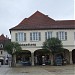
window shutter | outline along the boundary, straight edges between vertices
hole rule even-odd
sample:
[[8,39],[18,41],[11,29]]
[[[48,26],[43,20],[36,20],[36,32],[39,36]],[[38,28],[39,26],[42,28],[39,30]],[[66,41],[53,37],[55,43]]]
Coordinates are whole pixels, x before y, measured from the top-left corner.
[[45,40],[47,40],[47,32],[45,32]]
[[26,41],[26,33],[24,33],[24,41]]
[[39,31],[39,41],[41,41],[41,33]]
[[15,33],[15,40],[18,41],[18,35],[19,34]]
[[65,40],[67,40],[67,32],[65,32]]
[[59,38],[58,33],[57,31],[56,33],[56,37]]
[[74,41],[75,39],[75,31],[74,33]]
[[30,33],[30,41],[32,41],[32,33]]

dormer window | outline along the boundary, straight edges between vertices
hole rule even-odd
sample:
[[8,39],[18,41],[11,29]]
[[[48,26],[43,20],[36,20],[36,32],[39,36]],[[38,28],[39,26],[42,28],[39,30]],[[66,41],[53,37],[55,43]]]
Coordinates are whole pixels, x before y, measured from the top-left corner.
[[3,48],[3,44],[0,44],[0,48]]

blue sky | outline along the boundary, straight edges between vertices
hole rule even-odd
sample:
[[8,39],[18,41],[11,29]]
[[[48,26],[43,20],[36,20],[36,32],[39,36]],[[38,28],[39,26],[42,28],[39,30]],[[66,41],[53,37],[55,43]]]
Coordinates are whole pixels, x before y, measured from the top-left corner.
[[43,13],[56,20],[71,20],[75,19],[74,16],[74,12],[75,12],[74,8],[75,4],[74,6],[75,0],[0,0],[0,36],[1,34],[8,35],[10,38],[10,34],[9,29],[15,26],[19,23],[25,18],[30,16],[35,12],[38,10],[39,11]]

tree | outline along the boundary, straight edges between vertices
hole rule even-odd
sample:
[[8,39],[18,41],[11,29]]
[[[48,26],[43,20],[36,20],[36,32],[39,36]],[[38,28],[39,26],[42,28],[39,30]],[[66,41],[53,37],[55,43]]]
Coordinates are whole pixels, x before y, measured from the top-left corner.
[[53,38],[55,37],[48,39],[43,43],[43,47],[41,48],[48,50],[52,53],[53,57],[52,62],[52,66],[53,64],[54,58],[54,54],[60,52],[64,51],[63,50],[63,46],[61,40],[60,40],[57,38]]
[[6,51],[12,56],[12,61],[11,65],[12,67],[15,66],[14,58],[16,54],[17,53],[21,51],[22,50],[20,46],[17,42],[9,42],[5,44],[4,49]]

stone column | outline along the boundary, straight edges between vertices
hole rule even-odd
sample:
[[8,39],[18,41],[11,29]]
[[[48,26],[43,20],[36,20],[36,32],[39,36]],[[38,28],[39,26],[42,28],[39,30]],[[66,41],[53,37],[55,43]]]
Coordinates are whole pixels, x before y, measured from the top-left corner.
[[34,53],[31,53],[31,58],[32,66],[34,66]]
[[72,57],[72,51],[68,52],[70,53],[70,64],[73,64]]
[[45,65],[45,56],[42,56],[42,65]]
[[36,54],[34,61],[35,59],[35,61],[36,66],[38,62],[37,58],[37,56]]

